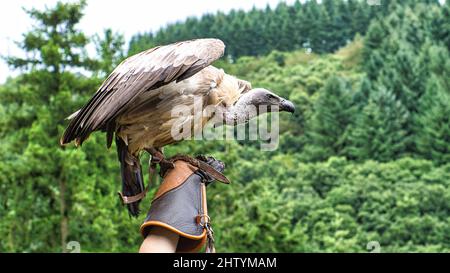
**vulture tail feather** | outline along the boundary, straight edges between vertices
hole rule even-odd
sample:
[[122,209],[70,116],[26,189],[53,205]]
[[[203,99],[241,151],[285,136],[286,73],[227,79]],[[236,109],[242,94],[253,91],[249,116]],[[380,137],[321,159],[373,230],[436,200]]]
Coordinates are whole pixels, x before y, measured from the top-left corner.
[[[118,157],[120,164],[121,168],[122,186],[122,195],[130,197],[141,193],[145,190],[143,178],[141,165],[139,160],[139,156],[131,154],[128,150],[128,147],[124,141],[120,137],[116,136],[116,142]],[[134,202],[126,204],[129,212],[131,216],[137,217],[139,213],[139,206],[140,200]]]

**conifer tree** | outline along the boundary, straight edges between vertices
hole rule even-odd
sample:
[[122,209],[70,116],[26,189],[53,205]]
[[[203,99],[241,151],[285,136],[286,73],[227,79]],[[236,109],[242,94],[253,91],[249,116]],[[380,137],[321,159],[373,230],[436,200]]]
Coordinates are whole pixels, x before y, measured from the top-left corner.
[[394,94],[385,88],[380,87],[376,92],[372,92],[368,103],[357,117],[355,123],[349,130],[348,143],[348,147],[346,147],[346,153],[352,158],[359,160],[373,159],[381,161],[388,161],[396,159],[402,156],[406,151],[408,141],[407,133],[404,128],[408,121],[408,112],[398,99],[396,99]]
[[[9,220],[9,227],[14,229],[10,236],[15,248],[27,251],[67,251],[67,243],[70,237],[84,242],[82,224],[76,219],[84,214],[84,223],[94,221],[95,217],[111,210],[110,194],[117,190],[114,186],[110,186],[114,176],[112,169],[117,167],[116,162],[105,159],[106,154],[97,152],[103,146],[98,143],[89,149],[60,148],[59,139],[65,126],[64,118],[83,104],[94,93],[100,82],[97,78],[87,78],[79,73],[80,69],[91,71],[101,63],[101,70],[109,70],[113,64],[95,61],[87,57],[85,47],[89,42],[89,38],[76,27],[83,16],[84,0],[77,2],[65,3],[59,2],[53,7],[42,10],[31,9],[27,12],[35,22],[34,27],[24,35],[24,40],[18,43],[27,54],[27,58],[8,57],[8,61],[11,66],[23,69],[24,73],[20,80],[20,90],[30,90],[18,107],[34,114],[23,124],[17,124],[15,130],[23,132],[23,142],[16,142],[5,165],[11,165],[7,174],[1,177],[1,184],[8,185],[2,195],[8,197],[9,209],[18,216]],[[105,59],[116,55],[110,43],[118,40],[110,33],[100,45]],[[98,240],[115,230],[111,229],[102,234],[97,234],[95,238],[84,238],[88,240]],[[95,214],[87,216],[85,210],[96,210]],[[93,167],[87,162],[97,162]],[[101,227],[109,223],[98,223]],[[111,221],[115,214],[110,212]],[[90,142],[98,141],[96,136]]]
[[[86,56],[84,49],[88,42],[88,38],[75,27],[82,16],[82,9],[86,5],[85,1],[72,4],[58,3],[55,8],[42,11],[34,9],[26,11],[37,23],[31,31],[25,34],[21,46],[23,50],[29,53],[33,53],[30,58],[19,58],[11,57],[7,60],[13,67],[24,68],[30,72],[24,79],[29,83],[33,84],[32,88],[36,94],[34,101],[29,101],[37,115],[28,133],[28,141],[34,144],[24,147],[24,160],[33,176],[23,182],[33,184],[40,188],[29,194],[37,194],[36,200],[51,200],[51,204],[43,205],[39,208],[43,211],[49,210],[49,214],[41,217],[51,217],[53,210],[59,211],[59,220],[47,218],[49,226],[58,227],[58,229],[49,231],[49,235],[59,234],[61,249],[65,249],[69,231],[69,221],[68,214],[71,190],[70,182],[74,177],[68,165],[70,161],[79,159],[80,155],[68,150],[60,150],[57,144],[59,133],[57,124],[61,125],[64,114],[68,114],[67,102],[71,101],[71,92],[76,91],[74,78],[68,71],[74,68],[91,68],[92,63]],[[57,163],[51,165],[39,164],[39,162],[52,162]]]
[[114,32],[110,29],[106,29],[103,34],[103,36],[98,35],[94,36],[94,42],[96,46],[96,51],[99,53],[96,70],[102,72],[101,77],[103,77],[110,73],[124,58],[124,53],[122,49],[125,43],[125,40],[123,35]]
[[365,107],[367,105],[372,89],[372,85],[370,81],[367,77],[363,77],[363,78],[360,83],[359,88],[354,94],[352,100],[352,104],[358,111]]
[[415,116],[416,130],[416,134],[415,141],[419,154],[425,158],[443,164],[450,162],[450,93],[444,89],[437,77],[433,75],[428,81],[426,91],[419,104],[419,113]]
[[310,143],[306,149],[311,159],[316,160],[322,160],[334,155],[340,155],[345,144],[345,133],[350,122],[352,110],[350,107],[351,101],[349,87],[343,79],[338,77],[331,77],[326,83],[318,98],[314,105],[314,114],[307,126],[309,130],[308,138]]
[[281,2],[273,9],[268,5],[263,9],[254,8],[247,12],[240,10],[232,10],[226,14],[222,12],[205,15],[199,18],[195,17],[188,17],[185,21],[174,23],[160,29],[154,33],[139,34],[133,37],[129,44],[130,54],[158,45],[177,41],[201,37],[214,37],[222,39],[227,45],[227,55],[233,60],[241,56],[251,56],[267,54],[274,50],[289,51],[301,48],[311,48],[315,53],[332,52],[349,42],[357,32],[364,34],[369,26],[369,21],[378,14],[387,13],[388,5],[369,6],[363,1],[352,0],[326,1],[309,0],[307,1],[296,1],[291,5]]

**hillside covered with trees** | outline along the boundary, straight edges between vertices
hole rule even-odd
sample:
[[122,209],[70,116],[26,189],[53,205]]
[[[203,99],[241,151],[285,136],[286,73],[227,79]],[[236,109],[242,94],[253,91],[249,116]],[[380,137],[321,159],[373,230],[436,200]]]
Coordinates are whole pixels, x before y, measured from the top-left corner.
[[[85,252],[136,251],[141,241],[138,229],[145,213],[137,219],[131,219],[115,194],[120,188],[119,164],[114,149],[106,150],[104,134],[96,133],[80,148],[69,146],[60,149],[58,141],[67,123],[64,119],[88,100],[103,79],[124,57],[159,44],[199,37],[219,37],[227,44],[226,56],[214,64],[229,73],[251,82],[254,87],[265,87],[294,102],[297,108],[295,115],[281,114],[279,148],[270,152],[259,150],[261,141],[187,141],[167,148],[166,153],[210,154],[227,163],[226,175],[232,180],[232,185],[214,184],[208,187],[209,206],[219,252],[368,252],[368,242],[378,242],[382,252],[450,252],[450,4],[433,1],[398,0],[371,6],[364,1],[325,1],[288,4],[282,3],[272,9],[210,14],[169,25],[156,32],[136,35],[130,42],[129,52],[125,53],[123,37],[110,29],[95,37],[86,37],[76,26],[82,18],[85,2],[70,4],[59,3],[54,9],[28,11],[37,23],[33,31],[25,33],[22,48],[29,53],[30,59],[8,58],[10,65],[22,69],[23,73],[0,86],[0,237],[0,252],[63,251],[68,241],[78,241]],[[90,42],[96,43],[97,55],[94,59],[87,56],[85,46]],[[151,193],[142,203],[144,211],[151,201]],[[92,72],[90,78],[77,73],[79,69]],[[144,156],[141,163],[146,164],[148,157]]]

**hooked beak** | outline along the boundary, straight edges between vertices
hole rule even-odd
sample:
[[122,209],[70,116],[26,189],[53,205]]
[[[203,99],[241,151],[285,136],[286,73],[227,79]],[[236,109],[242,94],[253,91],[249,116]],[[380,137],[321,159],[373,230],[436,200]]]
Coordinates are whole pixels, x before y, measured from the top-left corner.
[[291,101],[284,99],[282,99],[279,105],[279,109],[280,111],[284,111],[292,113],[296,112],[295,111],[295,106]]

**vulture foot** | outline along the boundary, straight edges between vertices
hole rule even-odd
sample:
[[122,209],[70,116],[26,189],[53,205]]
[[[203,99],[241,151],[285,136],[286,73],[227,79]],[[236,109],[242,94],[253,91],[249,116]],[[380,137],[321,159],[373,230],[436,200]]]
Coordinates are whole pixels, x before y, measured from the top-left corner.
[[160,149],[154,148],[149,148],[145,150],[151,154],[150,166],[148,167],[151,168],[156,164],[160,164],[161,173],[165,173],[168,169],[173,169],[175,166],[173,162],[166,159],[163,153]]

